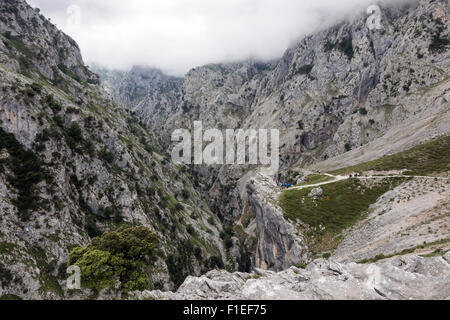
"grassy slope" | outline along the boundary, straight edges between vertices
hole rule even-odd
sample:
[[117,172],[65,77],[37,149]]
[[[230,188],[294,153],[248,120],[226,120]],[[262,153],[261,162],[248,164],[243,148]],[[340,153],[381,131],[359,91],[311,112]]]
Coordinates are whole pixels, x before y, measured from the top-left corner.
[[298,219],[309,226],[307,230],[303,230],[308,240],[308,245],[314,256],[318,256],[320,253],[334,250],[339,242],[339,237],[340,233],[365,217],[368,212],[370,205],[376,202],[379,197],[396,186],[405,179],[399,178],[387,178],[368,186],[364,185],[358,180],[346,180],[322,186],[323,191],[323,195],[316,199],[309,198],[308,195],[312,188],[300,190],[290,190],[283,192],[280,198],[280,204],[284,212],[285,218],[295,221]]
[[[307,196],[312,188],[300,190],[287,190],[280,196],[280,204],[286,218],[294,221],[299,220],[307,226],[302,230],[308,240],[308,244],[314,256],[318,256],[322,253],[334,250],[339,243],[342,232],[362,219],[367,215],[370,205],[376,202],[378,198],[404,181],[405,179],[388,177],[370,186],[363,185],[360,180],[346,180],[322,186],[323,196],[313,200]],[[333,171],[331,174],[342,175],[352,172],[362,172],[370,170],[383,171],[408,169],[410,175],[428,175],[450,171],[450,135],[438,138],[430,142],[400,153],[350,167]],[[310,175],[303,185],[324,182],[331,178],[323,175]]]
[[407,169],[411,175],[427,175],[444,172],[450,170],[450,162],[449,158],[450,152],[450,135],[441,137],[430,142],[413,148],[409,150],[390,156],[386,156],[376,160],[360,164],[350,167],[333,171],[331,174],[347,174],[351,172],[361,172],[371,170],[381,171],[392,170],[398,170]]

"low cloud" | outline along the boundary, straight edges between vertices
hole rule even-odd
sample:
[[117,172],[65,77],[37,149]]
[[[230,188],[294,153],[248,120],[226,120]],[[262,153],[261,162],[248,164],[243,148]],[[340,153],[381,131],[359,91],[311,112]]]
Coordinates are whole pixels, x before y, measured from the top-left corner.
[[60,28],[75,39],[80,46],[83,56],[88,63],[98,63],[107,67],[117,69],[127,69],[136,64],[158,67],[172,74],[181,75],[191,68],[208,63],[242,60],[249,57],[267,60],[281,56],[286,48],[296,39],[347,15],[359,14],[375,1],[371,0],[189,0],[60,0],[28,0],[33,7],[37,7]]

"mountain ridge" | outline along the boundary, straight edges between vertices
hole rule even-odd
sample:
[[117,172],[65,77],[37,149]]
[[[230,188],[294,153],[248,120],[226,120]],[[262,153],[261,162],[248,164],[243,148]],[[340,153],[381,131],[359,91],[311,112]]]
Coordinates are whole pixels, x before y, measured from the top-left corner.
[[[185,77],[182,88],[169,93],[170,99],[142,101],[136,111],[139,117],[150,124],[162,145],[171,149],[170,133],[179,128],[191,129],[193,120],[201,120],[205,128],[231,129],[268,128],[281,129],[281,173],[285,174],[291,167],[304,167],[348,152],[380,139],[389,131],[394,140],[393,133],[421,121],[421,141],[425,142],[438,133],[449,132],[445,120],[448,116],[448,51],[444,43],[435,40],[448,38],[448,25],[442,22],[441,12],[446,2],[420,1],[411,5],[382,7],[383,31],[369,31],[366,26],[367,15],[362,15],[349,22],[344,21],[332,27],[306,37],[288,49],[278,61],[268,64],[252,61],[227,64],[212,64],[192,69]],[[217,186],[227,188],[220,182],[226,180],[223,175],[230,175],[227,168],[216,169],[200,168],[199,175],[204,177],[205,193],[217,193]],[[228,220],[234,220],[240,216],[242,207],[236,201],[233,208],[229,206],[221,207],[222,199],[210,195],[209,199],[224,211],[233,211]],[[410,139],[405,148],[400,146],[390,152],[399,152],[413,146],[415,139]],[[166,106],[166,112],[156,112],[155,104],[159,108]],[[415,24],[421,20],[421,32]],[[233,180],[238,179],[244,175],[239,172]],[[432,130],[425,120],[434,123]],[[434,104],[436,108],[419,107]],[[165,123],[163,130],[157,123]],[[441,49],[434,47],[440,43]],[[237,193],[232,198],[240,198]]]

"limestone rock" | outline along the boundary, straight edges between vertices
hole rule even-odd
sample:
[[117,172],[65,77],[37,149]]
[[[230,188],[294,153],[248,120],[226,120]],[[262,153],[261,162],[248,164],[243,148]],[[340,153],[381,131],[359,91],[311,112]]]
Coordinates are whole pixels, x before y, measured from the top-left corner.
[[342,264],[331,261],[317,260],[310,264],[304,270],[294,267],[279,273],[268,273],[261,275],[257,273],[245,274],[213,271],[199,278],[189,277],[176,293],[149,292],[137,292],[132,296],[137,299],[149,298],[173,300],[212,300],[216,299],[233,300],[376,300],[393,300],[430,299],[445,300],[450,298],[450,252],[443,257],[427,258],[415,256],[398,257],[367,265],[354,263]]
[[278,190],[275,184],[271,179],[259,174],[247,186],[248,199],[250,208],[256,213],[256,232],[258,239],[255,262],[256,267],[268,270],[281,271],[291,266],[306,263],[310,259],[307,246],[302,235],[298,233],[293,225],[284,219],[282,210],[278,205]]
[[313,198],[317,198],[322,196],[323,194],[323,189],[320,187],[312,189],[310,193],[309,192],[308,197]]

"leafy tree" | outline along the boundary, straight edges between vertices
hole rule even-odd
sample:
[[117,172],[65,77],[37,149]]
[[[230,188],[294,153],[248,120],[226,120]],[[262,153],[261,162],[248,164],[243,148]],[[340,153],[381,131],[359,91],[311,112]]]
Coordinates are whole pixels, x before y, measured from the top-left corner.
[[148,275],[151,270],[151,266],[156,260],[159,254],[157,236],[143,226],[133,227],[128,227],[124,226],[114,231],[105,232],[101,237],[95,237],[90,245],[73,249],[70,253],[69,258],[69,264],[79,266],[81,270],[82,280],[82,284],[85,288],[89,288],[98,291],[105,288],[112,287],[120,280],[120,288],[125,292],[149,289]]

